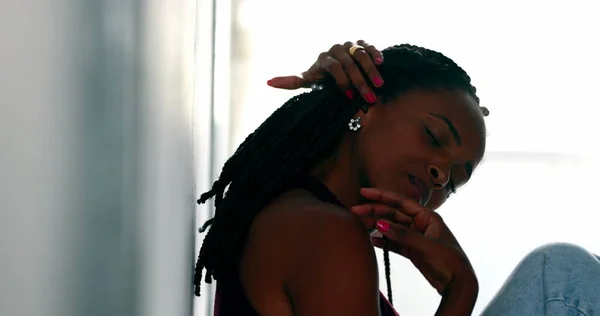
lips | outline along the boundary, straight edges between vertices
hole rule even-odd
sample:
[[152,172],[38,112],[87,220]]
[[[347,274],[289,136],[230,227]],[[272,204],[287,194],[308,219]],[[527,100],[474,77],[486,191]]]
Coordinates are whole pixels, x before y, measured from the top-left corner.
[[408,177],[414,191],[415,197],[419,202],[423,207],[428,201],[430,197],[431,192],[427,185],[420,179],[409,173]]

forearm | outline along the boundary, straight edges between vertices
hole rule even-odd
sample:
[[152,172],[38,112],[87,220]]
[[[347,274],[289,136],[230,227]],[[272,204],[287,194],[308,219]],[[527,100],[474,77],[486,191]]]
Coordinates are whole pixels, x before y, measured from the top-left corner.
[[478,296],[478,285],[477,280],[471,280],[462,282],[458,281],[452,285],[450,289],[443,296],[439,307],[435,315],[438,316],[466,316],[471,315]]

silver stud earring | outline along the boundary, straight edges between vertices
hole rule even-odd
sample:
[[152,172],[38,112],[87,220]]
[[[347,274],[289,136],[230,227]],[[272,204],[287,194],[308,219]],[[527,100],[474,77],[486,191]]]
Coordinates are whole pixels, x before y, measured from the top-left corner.
[[350,130],[355,132],[359,130],[362,127],[360,123],[361,117],[357,117],[351,119],[348,125]]

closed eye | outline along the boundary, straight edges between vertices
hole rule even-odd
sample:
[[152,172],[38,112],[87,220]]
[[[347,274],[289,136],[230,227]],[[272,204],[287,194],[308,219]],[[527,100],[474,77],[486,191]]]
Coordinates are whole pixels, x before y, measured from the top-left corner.
[[432,144],[438,147],[441,147],[441,144],[437,138],[431,131],[430,129],[426,127],[425,130]]

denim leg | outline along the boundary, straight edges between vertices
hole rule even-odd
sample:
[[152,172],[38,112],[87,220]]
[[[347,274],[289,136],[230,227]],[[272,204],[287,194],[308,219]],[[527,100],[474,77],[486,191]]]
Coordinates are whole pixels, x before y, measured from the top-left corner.
[[498,293],[482,313],[483,316],[535,316],[539,315],[552,316],[600,316],[600,259],[579,246],[561,243],[543,246],[533,251],[522,260]]

